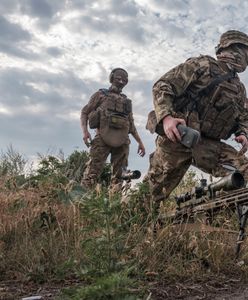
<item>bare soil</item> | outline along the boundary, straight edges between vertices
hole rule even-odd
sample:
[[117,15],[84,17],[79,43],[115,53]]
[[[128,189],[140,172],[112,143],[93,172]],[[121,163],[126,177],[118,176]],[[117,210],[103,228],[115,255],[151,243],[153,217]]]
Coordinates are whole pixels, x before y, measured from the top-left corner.
[[25,283],[18,281],[4,281],[0,282],[0,300],[21,300],[22,298],[34,296],[42,296],[42,300],[48,300],[59,299],[59,295],[61,294],[62,289],[69,287],[76,287],[80,285],[80,282],[75,280],[72,281],[68,280],[69,281],[57,282],[52,282],[43,284],[39,284],[30,282],[29,283]]
[[[150,282],[148,283],[150,295],[143,299],[158,300],[166,299],[171,300],[179,299],[192,300],[198,300],[202,299],[207,300],[243,300],[248,299],[248,285],[235,279],[229,279],[224,283],[220,283],[215,280],[202,283],[195,283],[189,282],[172,284],[168,285],[160,282]],[[74,280],[73,281],[53,282],[43,284],[29,283],[23,283],[16,281],[6,281],[0,282],[0,300],[20,300],[24,297],[41,296],[43,300],[60,299],[61,292],[63,288],[81,286],[84,284]]]

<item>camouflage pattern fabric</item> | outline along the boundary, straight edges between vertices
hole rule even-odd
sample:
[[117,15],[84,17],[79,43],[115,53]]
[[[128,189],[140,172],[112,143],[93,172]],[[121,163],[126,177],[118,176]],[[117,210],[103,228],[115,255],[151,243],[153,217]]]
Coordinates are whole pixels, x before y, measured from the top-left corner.
[[111,160],[110,160],[112,168],[111,187],[115,189],[116,191],[120,189],[122,184],[122,180],[121,177],[122,173],[122,169],[127,167],[128,163],[129,148],[129,144],[125,144],[120,147],[114,148],[110,147],[104,143],[100,135],[98,133],[93,140],[90,150],[90,159],[87,164],[86,169],[83,175],[82,186],[88,188],[92,188],[97,182],[98,177],[101,173],[104,167],[104,165],[109,154],[111,154]]
[[216,177],[221,177],[229,174],[229,170],[225,168],[225,165],[229,165],[234,167],[242,173],[246,181],[248,181],[248,159],[244,156],[238,154],[238,151],[231,146],[223,142],[207,138],[202,138],[200,142],[194,150],[189,149],[178,143],[173,143],[166,137],[157,136],[155,152],[150,155],[150,165],[146,179],[150,186],[150,190],[154,201],[158,202],[165,199],[179,183],[191,164],[192,164],[201,170]]
[[[123,99],[121,98],[127,97],[123,94],[118,94],[109,90],[108,91],[106,95],[102,90],[100,90],[95,93],[94,93],[90,99],[89,103],[82,108],[81,113],[81,120],[84,119],[88,120],[88,118],[89,114],[98,108],[103,107],[105,106],[105,102],[108,101],[108,97],[111,97],[117,100],[117,103],[119,98]],[[134,122],[133,114],[131,111],[128,115],[129,125],[129,133],[133,134],[136,132],[136,128]],[[127,135],[127,143],[129,143],[129,140]]]
[[209,56],[201,56],[189,59],[185,62],[174,68],[161,77],[154,85],[153,90],[153,99],[157,122],[161,121],[168,115],[185,119],[187,125],[192,127],[200,131],[202,136],[201,142],[196,146],[194,150],[188,149],[179,143],[173,143],[166,137],[158,136],[156,142],[156,151],[150,155],[150,166],[145,181],[148,181],[153,199],[156,201],[166,198],[179,183],[186,171],[192,163],[202,170],[215,176],[222,176],[228,171],[223,168],[222,164],[231,164],[242,172],[247,181],[248,179],[248,160],[243,156],[240,157],[235,149],[221,141],[221,139],[228,139],[233,133],[237,136],[241,134],[248,136],[248,113],[246,107],[246,93],[244,85],[241,83],[237,74],[232,78],[225,82],[216,86],[209,94],[197,98],[201,90],[208,86],[214,78],[221,76],[227,73],[228,69],[224,63],[216,60]]
[[[120,178],[122,173],[122,169],[127,167],[128,162],[129,148],[130,140],[128,135],[129,133],[133,134],[137,133],[135,125],[132,111],[129,111],[127,118],[129,122],[129,130],[124,139],[123,145],[116,147],[110,146],[106,144],[101,136],[101,131],[98,127],[96,131],[97,133],[92,142],[90,150],[90,159],[88,163],[85,171],[83,175],[82,185],[88,188],[92,188],[97,182],[97,180],[100,175],[102,171],[107,158],[110,153],[111,157],[112,173],[111,181],[111,185],[116,192],[121,188],[122,182]],[[116,105],[122,108],[120,104],[127,97],[123,94],[119,94],[110,88],[109,90],[100,90],[94,94],[92,96],[88,104],[83,107],[81,111],[81,120],[87,120],[90,113],[99,108],[104,110],[107,107],[106,102],[110,102],[110,104],[117,103]],[[111,98],[111,101],[108,99]]]
[[[223,70],[223,63],[216,60],[209,56],[202,56],[195,58],[190,58],[184,63],[174,68],[163,76],[154,84],[153,91],[153,101],[158,124],[166,116],[170,114],[175,117],[185,118],[189,125],[190,121],[191,107],[196,106],[195,100],[195,96],[215,78],[218,76],[226,74],[228,72]],[[237,73],[235,77],[216,87],[210,94],[197,99],[197,111],[199,115],[199,128],[202,134],[204,129],[204,134],[211,138],[220,139],[227,139],[233,132],[237,135],[241,133],[248,135],[248,115],[247,111],[244,107],[246,102],[246,93],[245,88],[239,79]]]

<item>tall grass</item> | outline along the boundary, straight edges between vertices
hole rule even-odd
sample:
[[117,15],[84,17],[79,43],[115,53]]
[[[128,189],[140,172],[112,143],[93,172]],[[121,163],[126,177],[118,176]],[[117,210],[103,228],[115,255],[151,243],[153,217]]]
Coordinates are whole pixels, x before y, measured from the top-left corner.
[[[206,277],[224,274],[236,273],[240,276],[247,274],[247,265],[248,261],[246,247],[243,247],[242,256],[244,263],[242,268],[238,267],[234,259],[235,235],[227,230],[235,229],[237,219],[233,216],[219,215],[219,228],[224,227],[226,231],[217,232],[203,229],[200,222],[194,227],[188,228],[184,226],[158,222],[150,210],[148,187],[141,183],[128,193],[128,201],[122,202],[120,193],[110,199],[106,187],[91,191],[82,190],[79,182],[87,157],[85,153],[74,153],[74,158],[62,160],[56,157],[44,157],[36,173],[24,178],[22,184],[9,185],[9,177],[0,177],[0,279],[11,278],[44,282],[51,279],[60,280],[75,278],[82,281],[82,287],[75,290],[67,290],[64,295],[65,299],[142,299],[152,293],[148,283],[154,281],[200,280]],[[191,173],[189,185],[193,182]],[[13,183],[15,177],[11,176]]]

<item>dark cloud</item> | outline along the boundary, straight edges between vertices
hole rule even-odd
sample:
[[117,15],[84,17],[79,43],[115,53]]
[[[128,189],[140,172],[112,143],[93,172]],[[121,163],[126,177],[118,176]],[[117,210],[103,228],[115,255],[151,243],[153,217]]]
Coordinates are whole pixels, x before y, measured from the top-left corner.
[[[39,103],[50,108],[47,110],[53,113],[56,111],[64,111],[69,108],[78,107],[79,100],[82,94],[90,90],[91,86],[94,82],[88,85],[87,85],[73,73],[68,71],[61,74],[56,74],[50,73],[40,70],[34,70],[31,72],[25,72],[24,70],[14,69],[10,69],[0,72],[0,90],[5,96],[0,102],[12,109],[13,109],[16,114],[22,114],[22,106],[26,112],[25,106],[33,104],[34,105]],[[42,91],[43,86],[47,87]],[[64,94],[68,95],[65,98]]]
[[79,0],[68,0],[67,3],[67,5],[68,9],[77,10],[83,9],[90,5],[91,5],[96,1],[90,0],[83,0],[85,1]]
[[1,0],[0,3],[0,14],[2,15],[7,14],[18,11],[19,3],[19,1],[17,0]]
[[56,47],[50,47],[46,49],[46,52],[50,55],[54,57],[57,57],[62,55],[63,53],[64,52],[60,49]]
[[24,59],[29,60],[39,59],[40,58],[38,54],[37,54],[32,51],[26,49],[28,44],[31,43],[32,39],[32,35],[26,30],[21,27],[21,25],[11,22],[10,22],[5,18],[2,16],[0,16],[0,33],[1,37],[0,44],[0,52],[6,53],[6,54]]
[[49,2],[45,0],[27,0],[23,6],[23,12],[35,17],[44,18],[51,18],[54,14],[55,13],[52,9],[51,4],[49,4]]
[[121,1],[111,0],[111,8],[109,9],[109,13],[113,14],[113,12],[117,15],[123,16],[136,17],[139,12],[139,8],[135,2],[136,1]]
[[161,8],[165,8],[171,10],[178,11],[182,12],[184,10],[185,13],[185,10],[189,9],[189,1],[185,0],[156,0],[156,4],[161,6]]
[[1,40],[5,42],[6,43],[17,43],[21,41],[29,41],[31,40],[31,36],[29,32],[25,30],[18,24],[12,23],[2,16],[0,16],[0,30]]
[[36,17],[40,18],[49,19],[53,18],[54,15],[61,10],[63,10],[65,5],[65,0],[55,0],[51,1],[45,0],[22,0],[20,4],[21,12],[35,18]]
[[[55,147],[61,148],[68,153],[72,152],[76,145],[82,147],[81,132],[79,120],[80,112],[82,105],[82,94],[89,94],[94,90],[95,82],[87,84],[72,73],[68,71],[63,74],[58,75],[38,70],[30,72],[16,69],[8,69],[0,73],[0,88],[2,95],[0,102],[11,114],[4,114],[0,113],[0,127],[5,129],[1,134],[1,141],[0,148],[11,143],[27,155],[33,155],[37,152],[45,153],[49,147]],[[69,113],[74,111],[78,112],[78,119],[75,120],[68,117]],[[47,90],[42,91],[36,88],[36,84],[38,86],[47,85]],[[33,109],[37,106],[42,108],[41,111]]]
[[29,51],[24,51],[22,47],[21,49],[21,46],[17,46],[17,47],[13,44],[5,43],[4,41],[0,41],[0,52],[2,52],[11,56],[13,56],[27,60],[31,60],[30,61],[39,59],[40,57],[39,55],[33,52]]
[[78,20],[76,27],[83,32],[88,29],[93,30],[97,33],[97,32],[101,33],[106,34],[110,33],[112,37],[115,36],[119,37],[120,40],[123,40],[123,38],[133,41],[137,43],[146,43],[146,33],[144,29],[139,24],[138,20],[128,19],[124,21],[123,20],[113,19],[109,18],[106,22],[106,15],[99,16],[96,18],[91,16],[85,15]]

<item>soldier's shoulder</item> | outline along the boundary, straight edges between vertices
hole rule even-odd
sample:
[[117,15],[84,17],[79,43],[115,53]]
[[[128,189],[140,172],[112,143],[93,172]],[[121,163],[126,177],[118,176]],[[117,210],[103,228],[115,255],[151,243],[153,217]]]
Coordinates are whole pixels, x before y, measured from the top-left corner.
[[132,103],[132,100],[129,98],[128,98],[126,94],[121,93],[120,95],[121,95],[124,100],[127,104],[128,105],[130,105],[131,107]]
[[120,96],[126,99],[131,101],[127,96],[127,95],[123,93],[119,94],[122,95]]
[[201,67],[203,66],[207,66],[213,63],[216,64],[217,64],[217,60],[213,57],[209,55],[200,55],[196,57],[191,57],[186,60],[186,63],[191,64],[197,65]]
[[104,88],[100,88],[97,93],[101,95],[105,95],[106,96],[110,93],[109,89]]

